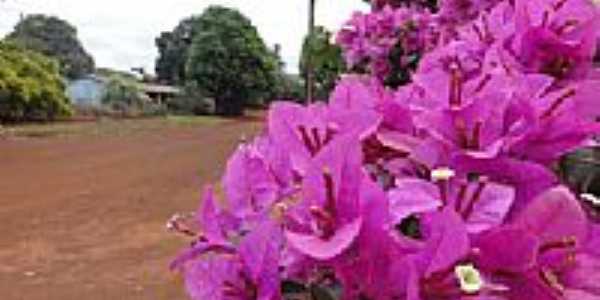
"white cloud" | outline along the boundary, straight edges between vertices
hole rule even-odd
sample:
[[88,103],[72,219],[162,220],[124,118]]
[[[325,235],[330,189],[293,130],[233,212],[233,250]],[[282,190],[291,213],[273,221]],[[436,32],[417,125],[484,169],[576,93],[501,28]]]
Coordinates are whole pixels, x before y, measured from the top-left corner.
[[[171,0],[165,1],[149,0],[106,0],[102,1],[60,0],[6,0],[0,3],[0,36],[9,33],[17,22],[20,14],[42,13],[57,16],[75,25],[84,46],[94,57],[98,66],[127,70],[132,67],[144,66],[147,70],[153,70],[157,52],[153,41],[160,32],[170,30],[182,19],[194,14],[200,14],[209,4],[217,4],[236,8],[251,19],[269,46],[278,43],[282,45],[282,56],[289,71],[296,72],[303,37],[307,31],[307,0]],[[355,9],[367,9],[361,0],[334,1],[330,0],[317,0],[316,23],[336,31]]]

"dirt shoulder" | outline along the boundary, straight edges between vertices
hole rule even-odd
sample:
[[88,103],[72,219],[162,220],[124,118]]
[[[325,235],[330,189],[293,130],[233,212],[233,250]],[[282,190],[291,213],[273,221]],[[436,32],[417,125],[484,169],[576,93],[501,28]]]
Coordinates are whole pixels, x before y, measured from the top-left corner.
[[[84,128],[55,129],[41,128],[22,132],[59,132],[59,134],[15,134],[14,130],[0,142],[0,219],[3,225],[0,240],[0,293],[6,299],[185,299],[178,277],[167,271],[167,263],[185,242],[166,232],[164,226],[166,220],[175,212],[194,210],[197,204],[202,183],[216,180],[222,172],[225,160],[241,136],[251,136],[260,130],[261,124],[256,118],[240,121],[210,121],[182,120],[171,121],[157,120],[139,120],[129,124],[110,124],[116,128],[108,129],[97,124],[70,124]],[[99,134],[90,134],[90,128]]]

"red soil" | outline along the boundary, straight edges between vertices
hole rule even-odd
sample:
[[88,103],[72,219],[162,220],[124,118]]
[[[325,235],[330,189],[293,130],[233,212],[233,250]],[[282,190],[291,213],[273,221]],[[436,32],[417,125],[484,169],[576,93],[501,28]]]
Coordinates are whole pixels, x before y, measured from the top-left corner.
[[185,299],[180,278],[167,270],[168,262],[187,241],[166,232],[165,223],[173,213],[194,210],[198,203],[201,186],[204,182],[217,180],[223,170],[225,160],[241,136],[255,134],[261,125],[255,118],[243,120],[134,133],[124,136],[88,136],[17,139],[0,139],[0,252],[0,294],[2,299],[91,299]]

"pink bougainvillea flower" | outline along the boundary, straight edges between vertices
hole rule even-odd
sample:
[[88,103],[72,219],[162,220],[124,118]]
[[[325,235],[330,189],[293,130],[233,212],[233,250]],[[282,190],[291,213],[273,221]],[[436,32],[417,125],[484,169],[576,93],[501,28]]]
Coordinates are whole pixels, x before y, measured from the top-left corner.
[[371,78],[349,75],[340,80],[330,96],[328,106],[328,117],[330,122],[335,125],[340,131],[346,134],[357,134],[361,140],[373,134],[381,122],[383,113],[379,108],[383,101],[391,96],[389,92],[375,80]]
[[407,2],[410,2],[410,5],[413,5],[421,7],[427,7],[431,6],[431,4],[429,0],[413,0],[409,1],[403,0],[372,0],[374,1],[370,1],[372,6],[373,10],[377,10],[382,9],[387,6],[396,7],[394,8],[399,7],[406,6]]
[[516,195],[509,214],[509,218],[521,210],[535,197],[558,183],[558,179],[552,171],[548,170],[545,166],[530,162],[507,158],[483,159],[478,159],[466,156],[456,156],[452,165],[456,168],[458,173],[469,173],[487,177],[494,182],[499,182],[506,184],[515,188]]
[[328,143],[339,130],[335,124],[328,122],[326,109],[325,105],[318,103],[305,108],[298,104],[280,102],[271,105],[268,118],[268,134],[276,144],[289,154],[292,168],[294,171],[303,175],[311,158],[318,153],[323,146]]
[[385,193],[377,183],[369,180],[364,180],[361,189],[361,211],[363,218],[363,223],[357,240],[350,250],[334,263],[334,267],[344,288],[343,299],[356,299],[362,297],[366,297],[370,299],[392,299],[398,295],[403,294],[405,289],[405,277],[409,275],[405,271],[408,256],[413,255],[422,250],[422,242],[398,234],[395,230],[391,230],[389,226],[394,217],[390,214],[392,209]]
[[191,298],[195,300],[218,299],[229,300],[274,300],[281,299],[280,290],[279,259],[281,244],[280,228],[272,222],[266,222],[256,227],[256,229],[244,237],[236,251],[212,251],[194,260],[188,262],[183,266],[186,288]]
[[180,269],[188,262],[210,251],[220,251],[229,252],[233,251],[233,244],[231,240],[241,235],[240,230],[240,219],[233,216],[217,207],[212,186],[205,186],[201,204],[195,215],[193,227],[199,228],[199,232],[187,233],[193,235],[194,240],[189,248],[185,249],[171,262],[170,266],[171,270]]
[[399,224],[404,219],[412,215],[434,211],[443,207],[453,209],[463,218],[470,233],[479,233],[502,224],[510,209],[516,193],[512,187],[482,180],[470,183],[465,180],[451,180],[434,183],[418,179],[407,178],[397,180],[395,187],[389,191],[390,206],[394,224]]
[[440,16],[444,21],[452,23],[464,23],[473,20],[480,14],[493,8],[497,4],[503,0],[444,0],[440,2]]
[[466,84],[481,74],[483,65],[484,55],[480,48],[473,44],[461,41],[453,41],[447,45],[440,47],[433,51],[423,58],[416,73],[413,76],[413,83],[421,88],[422,93],[420,97],[414,97],[410,104],[414,106],[429,110],[456,107],[471,103],[472,100],[470,96],[477,87],[468,87]]
[[355,134],[361,137],[366,137],[378,127],[381,117],[372,110],[363,110],[362,108],[377,102],[371,97],[376,97],[369,86],[357,80],[348,80],[346,86],[340,86],[332,96],[332,100],[330,106],[319,103],[304,107],[298,104],[286,103],[277,103],[272,105],[269,113],[268,132],[272,142],[282,150],[288,153],[293,171],[298,175],[303,176],[311,159],[319,153],[338,133],[347,134]]
[[508,50],[521,64],[526,72],[543,73],[548,74],[560,80],[586,79],[592,70],[592,62],[596,49],[596,39],[598,32],[598,9],[592,1],[578,0],[549,1],[545,0],[526,1],[521,0],[515,2],[515,14],[516,34],[512,45]]
[[[594,133],[598,132],[599,127],[593,118],[599,114],[597,99],[591,92],[597,90],[600,86],[597,81],[587,80],[561,89],[549,90],[549,85],[552,81],[542,76],[518,76],[519,85],[510,85],[516,79],[506,76],[491,76],[471,81],[483,83],[487,82],[485,86],[478,84],[479,87],[469,94],[469,84],[458,84],[459,98],[450,97],[445,106],[442,99],[432,94],[423,99],[434,99],[434,105],[414,117],[416,126],[425,130],[430,137],[443,144],[448,151],[470,155],[477,158],[490,158],[504,156],[530,160],[543,164],[553,161],[562,155],[585,144]],[[443,97],[453,94],[447,93]]]
[[521,100],[512,104],[510,112],[513,116],[522,116],[519,130],[509,138],[505,150],[511,156],[544,164],[548,164],[555,160],[562,155],[586,144],[590,137],[599,131],[599,126],[595,119],[599,112],[596,95],[591,91],[597,91],[600,86],[599,81],[585,80],[575,84],[548,92],[536,98],[530,98],[526,101]]
[[376,81],[369,77],[354,75],[346,75],[340,80],[331,94],[329,100],[329,107],[333,110],[338,110],[342,111],[347,110],[353,111],[360,110],[374,110],[386,92],[385,88]]
[[[555,187],[540,195],[510,224],[482,236],[477,243],[479,254],[478,266],[493,276],[489,279],[501,283],[507,288],[502,292],[508,299],[520,299],[527,297],[534,299],[595,299],[600,296],[600,283],[594,279],[595,270],[600,262],[599,258],[588,250],[589,234],[590,226],[581,207],[569,190],[564,187]],[[507,247],[497,247],[503,244]]]
[[451,209],[447,208],[441,211],[432,212],[425,215],[421,220],[423,236],[423,242],[421,250],[408,258],[407,269],[403,271],[409,274],[401,277],[407,279],[405,295],[406,299],[417,300],[442,299],[459,299],[463,293],[454,273],[454,269],[470,254],[470,242],[466,228],[460,216]]
[[305,292],[301,297],[330,293],[334,299],[353,300],[563,300],[600,299],[600,225],[591,222],[595,215],[583,210],[577,198],[560,181],[554,170],[562,156],[592,142],[600,130],[600,75],[594,63],[600,24],[597,0],[443,0],[436,13],[404,1],[370,1],[374,9],[368,13],[355,13],[336,37],[351,71],[367,74],[341,76],[327,102],[305,105],[277,102],[271,104],[266,128],[258,137],[239,146],[227,164],[222,184],[226,200],[217,201],[211,187],[206,188],[200,208],[188,225],[181,216],[170,220],[170,229],[190,236],[193,242],[173,261],[171,268],[184,273],[186,290],[193,300],[288,300],[290,290]]
[[488,51],[494,45],[503,44],[506,39],[510,39],[514,34],[515,30],[514,17],[514,9],[509,1],[500,1],[497,5],[490,9],[489,12],[481,12],[478,17],[471,22],[465,24],[458,28],[458,32],[459,40],[463,40],[474,44],[484,48]]
[[445,145],[451,151],[458,151],[476,157],[495,157],[500,154],[504,145],[506,136],[511,133],[505,129],[504,116],[507,110],[508,101],[502,93],[496,94],[483,94],[479,97],[472,97],[472,102],[460,108],[452,108],[440,110],[435,110],[422,113],[416,119],[417,126],[425,129],[430,136]]
[[[392,71],[392,63],[398,63],[401,67],[408,67],[415,55],[421,55],[432,49],[438,41],[437,25],[434,17],[426,10],[410,7],[393,8],[388,5],[368,13],[356,12],[338,33],[336,41],[342,48],[347,64],[352,67],[366,63],[373,75],[382,82]],[[392,61],[392,50],[402,48],[402,54],[396,61]]]
[[565,187],[558,187],[547,191],[531,203],[514,222],[487,231],[473,239],[469,239],[465,225],[461,225],[460,216],[448,209],[438,212],[426,214],[421,222],[425,242],[421,252],[411,257],[412,264],[406,292],[409,299],[595,299],[600,293],[598,281],[592,280],[600,261],[595,254],[588,250],[589,228],[584,212],[570,192]]
[[350,246],[359,234],[363,220],[360,214],[360,189],[364,174],[361,168],[361,154],[360,143],[355,135],[339,136],[326,146],[313,160],[303,184],[303,201],[290,211],[291,217],[295,218],[295,225],[293,229],[286,230],[285,234],[289,243],[299,251],[317,259],[324,260],[333,258],[341,253]]
[[241,144],[228,161],[227,166],[223,180],[223,184],[229,207],[232,213],[240,217],[242,217],[263,212],[269,208],[279,197],[279,186],[275,176],[268,162],[262,154],[256,149],[255,144]]

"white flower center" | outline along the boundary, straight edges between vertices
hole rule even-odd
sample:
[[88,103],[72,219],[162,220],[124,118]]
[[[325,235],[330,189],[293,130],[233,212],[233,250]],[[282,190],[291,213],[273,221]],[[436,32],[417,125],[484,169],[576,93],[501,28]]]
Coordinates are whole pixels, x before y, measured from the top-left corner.
[[433,181],[446,181],[450,179],[455,176],[455,171],[451,169],[446,167],[441,167],[443,168],[437,168],[431,171],[431,177]]
[[[580,195],[581,199],[590,203],[595,206],[600,206],[600,199],[594,195],[589,193],[585,193]],[[600,4],[600,0],[596,0],[599,2]]]
[[473,294],[479,292],[483,288],[484,282],[479,271],[472,265],[457,265],[454,270],[457,278],[458,278],[461,290],[468,294]]

